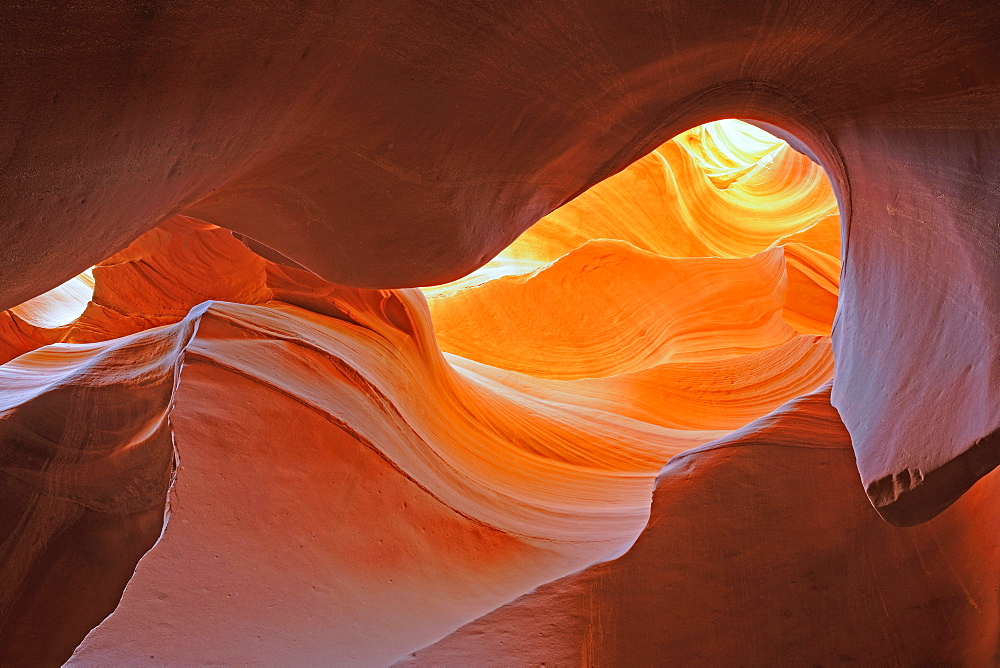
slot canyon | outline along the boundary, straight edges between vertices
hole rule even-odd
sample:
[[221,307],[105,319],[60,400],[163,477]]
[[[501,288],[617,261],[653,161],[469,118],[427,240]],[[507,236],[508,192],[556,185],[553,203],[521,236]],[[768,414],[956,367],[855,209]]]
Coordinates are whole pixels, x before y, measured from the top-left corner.
[[547,666],[1000,665],[1000,126],[1000,5],[992,0],[771,2],[379,0],[375,2],[134,0],[63,2],[0,3],[0,232],[0,665]]

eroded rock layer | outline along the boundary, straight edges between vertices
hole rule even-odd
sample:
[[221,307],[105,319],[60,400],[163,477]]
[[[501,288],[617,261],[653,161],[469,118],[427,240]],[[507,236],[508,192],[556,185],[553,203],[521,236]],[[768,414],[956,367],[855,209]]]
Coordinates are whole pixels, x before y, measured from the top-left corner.
[[[9,3],[2,8],[0,120],[0,308],[11,308],[62,283],[177,214],[187,214],[242,233],[332,281],[371,288],[425,285],[455,279],[482,265],[539,219],[691,126],[721,118],[745,118],[789,133],[833,175],[843,209],[847,237],[840,317],[834,334],[838,380],[831,395],[851,433],[862,481],[883,516],[900,525],[922,522],[940,511],[1000,462],[998,388],[1000,297],[995,193],[1000,189],[1000,5],[990,0],[927,3],[921,0],[755,3],[623,0],[610,12],[606,2],[586,0],[570,6],[545,0],[518,0],[488,5],[464,0],[358,2],[225,2]],[[722,158],[712,165],[719,184],[733,176]]]
[[[839,290],[833,402],[852,441],[854,459],[827,399],[819,395],[670,466],[656,490],[657,508],[634,551],[482,619],[477,647],[467,629],[416,658],[536,660],[536,621],[565,613],[546,660],[719,662],[725,650],[777,664],[782,646],[804,661],[997,663],[996,465],[1000,462],[1000,274],[996,192],[1000,191],[1000,5],[993,1],[692,2],[685,0],[556,3],[545,1],[179,2],[6,3],[0,10],[0,310],[1,535],[0,662],[60,662],[84,632],[112,610],[137,558],[158,538],[173,473],[172,519],[115,613],[80,649],[79,662],[228,661],[339,658],[384,662],[541,582],[624,550],[643,525],[652,477],[665,456],[716,437],[828,375],[830,310]],[[553,284],[595,271],[624,285],[640,266],[674,297],[615,315],[635,337],[593,319],[556,332],[510,289],[515,282],[562,317],[580,311],[552,299]],[[438,354],[420,294],[383,290],[449,281],[474,271],[549,213],[502,274],[432,298],[445,346],[473,359]],[[716,268],[722,258],[747,266],[748,303],[715,310],[684,292],[691,267]],[[802,212],[828,202],[811,161],[822,164],[835,184],[845,227],[843,281],[836,284],[838,251],[821,223],[794,233]],[[748,128],[737,141],[703,131],[663,144],[686,127],[731,116],[786,134],[810,162]],[[751,193],[782,193],[771,217],[781,243],[731,229]],[[504,346],[471,341],[449,303],[496,331]],[[586,226],[620,218],[635,221],[626,231],[574,237],[560,221]],[[654,224],[668,213],[693,233],[666,240]],[[562,346],[617,353],[611,365],[567,355]],[[254,631],[269,605],[282,606],[289,624]],[[772,179],[765,161],[799,167],[803,181]],[[361,517],[365,530],[331,529],[327,498],[338,518]],[[627,200],[633,190],[664,194],[650,210]],[[400,556],[400,582],[370,564]],[[261,497],[285,511],[284,521],[254,511]],[[375,619],[401,641],[366,638]],[[322,600],[322,632],[301,612]],[[413,522],[379,523],[405,503]],[[394,597],[425,607],[394,616]],[[96,263],[94,282],[63,283]],[[352,488],[362,470],[386,485]],[[878,524],[859,488],[886,520],[913,530]],[[676,592],[680,605],[663,605],[657,586]],[[723,315],[717,335],[696,315]],[[291,483],[309,492],[293,499],[277,492]],[[666,328],[655,313],[684,320]],[[598,182],[608,188],[574,200]]]
[[836,307],[840,267],[840,231],[835,199],[822,169],[781,141],[745,123],[731,120],[700,126],[677,137],[542,220],[481,269],[453,283],[425,289],[441,349],[484,364],[544,378],[563,379],[605,377],[670,363],[723,361],[789,343],[797,334],[829,335]]
[[[886,524],[872,508],[857,477],[850,441],[826,389],[801,399],[723,439],[674,458],[657,479],[650,522],[629,552],[618,560],[600,564],[541,587],[400,663],[404,665],[705,665],[846,665],[995,664],[1000,658],[1000,534],[982,528],[995,525],[1000,507],[1000,476],[993,472],[942,515],[919,527],[900,529]],[[787,504],[789,493],[801,501]]]
[[[375,665],[394,661],[545,582],[623,553],[647,523],[653,479],[670,456],[706,443],[828,380],[833,371],[829,337],[796,331],[789,318],[789,286],[793,279],[785,238],[811,234],[820,241],[794,242],[818,256],[831,246],[827,186],[819,179],[789,198],[827,187],[825,198],[769,227],[761,218],[751,241],[718,257],[685,257],[639,247],[622,238],[629,209],[606,207],[586,214],[601,235],[528,272],[430,290],[432,310],[419,290],[365,290],[334,285],[255,243],[193,218],[175,217],[93,268],[88,276],[8,313],[11,322],[32,323],[44,337],[5,331],[2,340],[21,354],[0,367],[9,394],[0,423],[7,431],[5,473],[18,483],[4,518],[13,526],[3,546],[10,560],[3,600],[3,651],[9,660],[64,660],[88,630],[114,609],[73,654],[74,663],[318,663],[337,658]],[[710,148],[695,139],[724,141],[723,130],[710,128],[672,143],[696,178],[686,198],[716,198],[750,178],[760,188],[812,164],[756,130],[749,145]],[[499,309],[493,328],[509,357],[491,360],[475,335],[491,304]],[[533,359],[530,336],[548,332],[575,354],[564,358],[543,347]],[[19,632],[42,616],[59,629],[53,642]],[[159,534],[165,513],[169,520],[157,545],[143,558],[115,610],[130,570]],[[702,234],[690,218],[679,235],[708,237],[716,219],[708,217]],[[83,581],[96,589],[65,600],[58,593]],[[819,309],[816,321],[828,330],[834,309]],[[431,313],[443,340],[453,351],[440,353]],[[538,234],[559,236],[558,217]],[[80,558],[79,541],[90,540],[90,557]],[[503,331],[498,318],[514,316],[538,321],[508,321]],[[101,531],[67,542],[58,536]]]
[[[490,113],[448,120],[412,114],[414,96],[439,113],[448,77],[484,79],[463,93],[489,100],[496,81],[454,41],[463,67],[442,71],[441,91],[404,81],[414,41],[396,39],[408,11],[373,18],[346,8],[339,26],[388,22],[365,46],[334,40],[340,60],[368,63],[330,87],[286,61],[315,62],[309,47],[256,65],[244,81],[233,69],[207,81],[199,49],[188,75],[212,90],[264,81],[310,101],[279,110],[270,96],[236,95],[220,109],[188,97],[124,96],[142,122],[92,121],[94,147],[60,173],[26,169],[17,145],[10,149],[18,184],[28,174],[37,181],[7,201],[18,216],[39,208],[54,220],[69,215],[91,236],[73,263],[60,251],[29,267],[30,238],[12,234],[1,279],[12,304],[39,292],[65,263],[76,271],[149,229],[86,276],[2,313],[0,351],[4,582],[0,590],[0,660],[53,663],[69,658],[76,664],[393,662],[416,650],[415,663],[712,663],[743,655],[756,663],[998,661],[997,542],[989,527],[997,512],[995,473],[928,525],[903,531],[882,523],[862,492],[900,525],[926,519],[956,498],[994,463],[991,346],[977,363],[955,341],[988,329],[995,299],[980,250],[991,245],[971,223],[987,206],[959,194],[988,192],[996,163],[976,152],[973,168],[921,170],[930,150],[918,132],[951,89],[918,93],[898,146],[883,146],[891,178],[924,185],[909,193],[957,233],[934,232],[912,202],[897,200],[859,144],[870,133],[841,114],[850,58],[830,69],[840,97],[804,96],[756,81],[769,41],[803,25],[801,17],[738,48],[740,79],[705,89],[727,71],[726,57],[683,78],[625,48],[613,123],[588,96],[609,70],[583,68],[568,82],[558,51],[531,62],[577,92],[550,99],[551,111],[527,113],[492,102]],[[834,195],[816,161],[748,125],[706,126],[660,143],[691,118],[738,114],[788,122],[834,175],[853,219],[847,254],[850,304],[840,322],[840,377],[858,396],[837,395],[858,450],[859,484],[849,437],[826,390],[778,408],[829,379],[841,249]],[[613,176],[542,219],[496,260],[459,281],[426,291],[369,289],[446,279],[479,265],[540,215],[607,175]],[[628,97],[650,78],[672,82],[671,96],[704,92],[717,114]],[[103,192],[116,192],[107,230],[92,221],[89,185],[64,186],[81,171],[103,175]],[[953,58],[986,61],[959,17],[936,33]],[[911,264],[944,234],[942,274],[914,275]],[[963,400],[942,398],[924,415],[936,384],[953,377],[958,364]],[[935,383],[909,381],[921,347],[937,362]],[[725,8],[717,39],[726,41],[754,10]],[[477,138],[475,150],[434,152],[457,128]],[[934,335],[920,333],[912,303],[921,296],[937,321]],[[867,91],[914,90],[900,66]],[[497,35],[495,13],[454,27],[480,26],[470,44]],[[179,5],[143,18],[151,27],[192,17]],[[898,122],[889,102],[859,106],[883,126]],[[945,274],[961,259],[971,269],[951,298]],[[880,341],[897,343],[911,355],[890,370]],[[385,130],[400,113],[413,121],[408,142]],[[51,127],[48,153],[66,154],[66,128]],[[943,142],[940,164],[963,160],[959,140]],[[860,27],[898,45],[906,24],[884,35],[875,20]],[[276,11],[264,31],[305,26]],[[841,55],[822,44],[800,46],[819,61]],[[891,256],[881,282],[874,280],[879,252]],[[370,86],[399,83],[391,103]],[[875,227],[889,201],[892,235]],[[678,53],[704,55],[700,46],[673,42]],[[340,109],[344,126],[326,124],[328,108]],[[915,297],[899,290],[903,276],[915,280]],[[541,75],[531,94],[557,88]],[[877,329],[866,304],[889,318]],[[208,173],[223,154],[228,172]]]

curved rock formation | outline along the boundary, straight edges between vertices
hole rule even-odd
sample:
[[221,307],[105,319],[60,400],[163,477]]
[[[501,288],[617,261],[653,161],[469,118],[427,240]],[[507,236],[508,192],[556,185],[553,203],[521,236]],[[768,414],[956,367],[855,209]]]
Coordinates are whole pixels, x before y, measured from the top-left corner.
[[54,289],[24,303],[0,313],[0,365],[5,363],[28,351],[60,340],[65,336],[70,325],[82,314],[93,295],[94,283],[92,274],[89,270]]
[[812,3],[789,1],[776,6],[706,2],[624,3],[611,15],[599,1],[558,8],[542,0],[522,0],[488,8],[465,2],[350,4],[334,9],[321,2],[267,5],[126,2],[112,5],[21,4],[4,9],[3,80],[0,198],[5,242],[0,265],[0,307],[12,307],[68,279],[179,212],[244,233],[331,281],[380,288],[445,282],[482,265],[535,221],[689,127],[728,116],[762,122],[794,133],[833,177],[844,213],[847,239],[841,314],[835,337],[839,378],[832,395],[852,435],[862,477],[877,508],[896,524],[919,523],[941,510],[998,463],[994,324],[998,317],[995,233],[1000,82],[995,36],[1000,29],[1000,7],[978,0],[929,5],[915,0],[882,5],[846,0],[817,10]]
[[[481,619],[410,658],[416,662],[716,663],[741,654],[750,662],[999,662],[995,469],[1000,460],[997,370],[1000,297],[995,223],[1000,182],[1000,7],[994,2],[689,3],[509,2],[259,3],[19,3],[0,8],[0,231],[0,499],[0,663],[53,663],[73,655],[75,663],[393,661],[477,618]],[[555,291],[589,277],[617,283],[620,298],[590,304]],[[751,121],[732,135],[712,126],[666,141],[691,126],[727,117]],[[831,347],[837,354],[832,389],[777,407],[829,377]],[[668,457],[716,440],[669,463],[648,505],[656,474]],[[441,283],[475,274],[423,295],[406,287]],[[769,417],[726,437],[741,422],[777,408]],[[752,298],[726,305],[711,302],[744,291]],[[653,301],[639,277],[670,295]],[[795,150],[759,132],[762,127],[788,138]],[[606,359],[577,357],[565,349],[587,348]],[[499,265],[487,261],[523,234]],[[751,215],[764,229],[734,225]]]
[[[857,478],[849,437],[829,399],[829,388],[799,400],[721,440],[675,457],[658,476],[649,524],[627,555],[547,584],[471,624],[399,665],[729,665],[735,661],[758,665],[850,664],[877,665],[961,664],[990,666],[1000,660],[1000,599],[995,576],[1000,570],[1000,535],[982,527],[995,525],[1000,499],[1000,478],[995,471],[946,512],[920,528],[898,529],[883,522],[871,506]],[[800,500],[789,505],[789,494]]]
[[[180,663],[204,659],[208,638],[224,662],[246,661],[250,630],[267,638],[268,651],[256,648],[254,656],[284,661],[353,655],[366,662],[387,662],[536,585],[626,548],[645,522],[652,478],[664,460],[720,433],[670,429],[618,415],[545,400],[451,368],[438,353],[420,292],[359,291],[330,285],[308,273],[264,261],[222,229],[177,218],[95,268],[94,300],[57,343],[41,347],[5,365],[5,388],[24,382],[28,390],[12,395],[0,425],[60,448],[31,446],[32,460],[9,462],[5,470],[38,499],[87,508],[108,526],[97,553],[125,541],[147,549],[157,534],[174,455],[169,435],[161,435],[168,415],[181,462],[170,505],[171,525],[157,549],[144,560],[116,613],[93,634],[76,659],[103,663],[140,662],[148,649],[157,659]],[[3,542],[10,561],[4,634],[7,657],[48,661],[72,650],[81,633],[109,612],[140,550],[93,569],[79,562],[77,545],[28,532],[46,507],[8,506],[9,518],[22,526]],[[56,595],[81,568],[100,581],[100,593],[69,602]],[[65,627],[65,641],[40,644],[36,635],[7,635],[37,622],[38,613]],[[59,415],[64,431],[54,435],[37,428],[39,411]],[[299,626],[291,610],[312,616],[327,604],[337,614]],[[289,626],[276,630],[272,608],[277,601],[288,607]],[[36,591],[42,569],[56,569],[51,594]],[[373,533],[368,526],[392,511],[404,517]],[[358,627],[375,619],[380,630],[359,641]],[[96,496],[135,488],[137,501]],[[247,561],[247,542],[262,529],[270,527]],[[452,560],[441,554],[441,541],[459,541]],[[426,615],[417,621],[404,613],[419,600]],[[328,604],[316,598],[315,582],[336,582],[325,588]],[[303,551],[286,564],[288,548],[297,541]],[[231,598],[242,593],[248,607],[238,613]],[[76,515],[70,513],[60,526],[69,532]],[[207,292],[232,300],[202,302]],[[190,598],[173,591],[180,577]],[[129,420],[120,425],[100,411]],[[91,419],[107,432],[87,429]],[[6,439],[9,457],[20,454]],[[436,606],[426,595],[441,592]]]
[[542,377],[566,379],[607,376],[670,362],[723,359],[784,344],[797,334],[782,318],[786,277],[783,254],[779,248],[742,261],[711,258],[662,258],[622,242],[604,240],[590,242],[528,276],[507,276],[445,298],[431,299],[431,311],[443,350],[490,365]]
[[[40,345],[0,368],[132,420],[95,436],[52,390],[28,402],[18,395],[3,423],[63,448],[39,452],[19,476],[33,493],[47,499],[65,479],[100,490],[107,485],[140,490],[149,546],[150,513],[162,512],[174,456],[179,463],[166,511],[171,519],[160,542],[140,563],[117,609],[73,655],[79,663],[194,662],[318,662],[337,655],[368,663],[389,663],[532,588],[626,550],[647,520],[652,479],[670,456],[706,442],[826,381],[833,372],[829,338],[797,334],[785,321],[786,262],[781,246],[746,258],[667,258],[610,238],[589,242],[523,280],[511,275],[452,292],[430,289],[474,330],[484,316],[477,303],[500,302],[497,291],[508,288],[506,305],[570,327],[585,301],[593,322],[615,323],[605,333],[647,342],[645,347],[587,351],[584,331],[566,346],[578,352],[569,366],[520,353],[532,376],[439,351],[425,299],[420,292],[359,290],[330,284],[305,270],[266,260],[226,230],[178,216],[93,268],[93,297],[75,320],[61,324],[59,343]],[[8,656],[46,661],[69,654],[86,624],[97,624],[121,589],[125,561],[110,562],[101,595],[70,604],[42,598],[43,608],[65,628],[65,642],[47,644],[41,654],[33,636],[5,646]],[[11,623],[33,622],[21,606],[38,603],[31,589],[39,568],[72,558],[72,547],[35,535],[47,558],[7,542],[24,567],[10,576]],[[88,499],[79,501],[119,529],[106,529],[109,541],[137,535],[128,510]],[[28,418],[41,410],[58,414],[80,443],[36,431]],[[95,389],[78,365],[96,368],[116,383]],[[595,375],[579,365],[614,362]],[[635,324],[624,315],[645,310],[645,321]],[[510,336],[533,328],[514,323]],[[449,330],[438,312],[438,335]],[[67,567],[52,588],[74,573]],[[652,332],[665,327],[661,343]]]
[[836,307],[840,265],[840,232],[832,190],[820,168],[779,140],[740,121],[722,121],[688,131],[543,219],[481,269],[451,284],[425,289],[441,349],[478,362],[543,378],[566,379],[608,376],[672,362],[721,360],[785,344],[797,333],[829,334]]
[[75,345],[55,343],[0,365],[0,383],[4,390],[0,404],[0,470],[3,474],[0,553],[4,576],[0,585],[0,662],[16,665],[62,663],[82,636],[113,611],[138,559],[156,542],[162,527],[165,497],[172,480],[174,453],[169,415],[184,348],[194,334],[197,311],[174,324],[98,343]]

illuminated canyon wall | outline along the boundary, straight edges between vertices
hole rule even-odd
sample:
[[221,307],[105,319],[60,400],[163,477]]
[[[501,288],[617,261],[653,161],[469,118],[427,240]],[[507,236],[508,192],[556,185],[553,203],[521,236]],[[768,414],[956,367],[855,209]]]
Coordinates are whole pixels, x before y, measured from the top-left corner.
[[[481,271],[451,285],[419,290],[378,291],[337,287],[302,269],[267,261],[227,231],[186,217],[174,218],[66,285],[7,312],[9,354],[0,371],[13,393],[4,426],[23,435],[10,454],[22,480],[40,492],[57,490],[64,503],[44,509],[20,498],[20,523],[10,537],[11,626],[24,634],[20,652],[40,641],[31,629],[64,628],[65,646],[45,643],[46,659],[59,659],[112,609],[139,555],[156,539],[171,479],[169,522],[157,547],[143,559],[115,613],[92,633],[74,660],[93,663],[169,662],[191,664],[210,655],[221,662],[313,662],[350,655],[365,663],[390,662],[541,583],[623,552],[647,522],[653,478],[670,457],[722,435],[829,381],[834,368],[828,334],[836,302],[839,236],[835,200],[821,169],[782,142],[736,120],[687,132],[541,222]],[[78,526],[80,506],[116,519],[86,551],[58,540],[63,533],[94,540],[94,529]],[[81,571],[89,571],[102,597],[83,592],[66,600]],[[39,411],[61,415],[58,431],[39,427]],[[803,273],[798,258],[812,255],[827,273]],[[713,238],[720,256],[700,257]],[[676,233],[664,234],[662,221],[676,221]],[[104,555],[131,546],[108,563]],[[654,218],[636,217],[645,205]]]
[[[175,2],[63,8],[50,3],[4,8],[2,76],[10,93],[0,103],[2,260],[0,264],[0,556],[0,662],[58,664],[333,663],[445,665],[848,662],[988,664],[1000,660],[1000,569],[996,379],[996,192],[1000,191],[1000,9],[992,3],[782,3],[777,6],[666,2],[653,6],[512,2],[488,10],[466,3],[203,5]],[[795,148],[736,120],[687,129],[719,118],[743,118],[786,137]]]

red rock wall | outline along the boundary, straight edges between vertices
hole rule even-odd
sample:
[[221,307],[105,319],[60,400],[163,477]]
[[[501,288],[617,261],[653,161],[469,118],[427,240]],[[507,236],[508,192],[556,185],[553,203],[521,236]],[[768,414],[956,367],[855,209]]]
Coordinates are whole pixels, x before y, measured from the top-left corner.
[[[58,663],[113,608],[136,560],[159,537],[176,444],[181,462],[162,542],[141,563],[120,605],[75,654],[86,663],[355,659],[384,664],[533,588],[587,567],[480,621],[491,636],[470,644],[467,628],[415,660],[651,662],[997,661],[997,192],[1000,190],[1000,6],[979,2],[42,3],[0,7],[0,449],[5,483],[0,587],[0,659]],[[831,176],[844,227],[839,307],[831,346],[837,355],[830,403],[821,394],[790,406],[737,436],[675,461],[660,480],[651,522],[628,555],[602,566],[588,565],[624,553],[647,521],[653,476],[668,459],[807,389],[828,359],[824,317],[837,285],[830,285],[835,254],[807,233],[764,255],[733,261],[761,265],[759,284],[785,284],[785,298],[767,300],[767,345],[734,343],[740,362],[679,360],[709,365],[717,380],[760,372],[775,395],[762,402],[740,391],[737,408],[694,420],[662,409],[649,387],[699,375],[709,366],[645,370],[621,364],[597,372],[644,376],[593,380],[594,370],[564,356],[554,378],[522,380],[471,361],[450,365],[435,347],[428,312],[417,292],[388,289],[445,282],[477,269],[544,215],[614,202],[615,192],[552,212],[697,123],[734,116],[790,131]],[[29,301],[97,263],[93,300],[76,320]],[[694,163],[723,189],[741,176],[719,151]],[[547,655],[533,639],[540,613],[570,615]],[[651,369],[669,363],[678,339],[664,333],[663,351],[629,351]],[[687,396],[726,396],[724,382],[698,384]],[[531,328],[511,324],[495,362]],[[363,528],[333,529],[321,502]],[[666,589],[702,604],[694,613],[655,593]],[[652,261],[641,273],[667,276],[683,263]],[[350,491],[362,469],[387,484]],[[289,621],[278,630],[262,609],[276,603]],[[687,242],[718,250],[717,239],[692,235]],[[289,484],[304,488],[295,499],[282,496]]]
[[996,585],[1000,564],[1000,540],[993,530],[1000,507],[1000,478],[993,472],[939,517],[919,527],[899,529],[885,523],[872,508],[857,477],[849,438],[825,390],[796,401],[726,438],[674,458],[658,476],[650,522],[630,551],[618,560],[600,564],[541,587],[407,659],[400,665],[844,665],[994,665],[1000,658],[1000,594]]
[[[799,334],[773,348],[721,360],[648,367],[651,377],[616,376],[567,382],[536,379],[454,357],[450,365],[438,350],[425,299],[418,290],[361,290],[333,285],[308,272],[266,261],[223,229],[179,216],[95,267],[93,298],[77,319],[61,327],[59,343],[42,345],[1,366],[6,387],[41,388],[13,393],[0,422],[8,431],[4,450],[19,481],[39,500],[6,507],[9,563],[1,645],[10,662],[61,662],[100,619],[73,659],[85,663],[200,662],[322,662],[351,655],[366,663],[389,663],[544,582],[625,551],[647,522],[653,477],[670,456],[709,441],[742,420],[824,381],[831,373],[828,341]],[[724,408],[672,418],[660,393],[669,386],[695,406],[708,394],[725,398]],[[92,509],[104,537],[85,561],[76,550],[97,529],[72,524],[77,503]],[[67,487],[74,491],[49,533],[38,534],[48,504],[63,503]],[[138,557],[157,539],[165,510],[170,519],[160,541],[139,563],[118,607],[114,606]],[[40,611],[60,636],[43,641],[36,631]],[[131,539],[133,548],[105,561],[103,552]],[[733,379],[751,373],[757,386],[735,391]],[[82,581],[94,588],[67,600],[62,593]],[[59,417],[64,430],[50,434],[41,415]],[[782,300],[775,299],[768,313],[781,322]],[[780,248],[768,255],[782,273]],[[40,572],[53,580],[39,591]]]
[[[90,300],[61,298],[85,277],[9,312],[13,322],[48,322],[53,344],[7,334],[11,345],[24,345],[21,356],[1,367],[12,382],[55,387],[33,403],[17,394],[5,424],[63,448],[33,458],[26,483],[48,504],[66,479],[93,486],[112,475],[116,489],[146,488],[147,515],[170,517],[162,538],[139,564],[118,607],[114,605],[140,552],[124,552],[101,567],[75,561],[74,545],[30,533],[40,510],[11,505],[7,519],[46,548],[44,555],[8,540],[20,569],[10,569],[3,649],[12,662],[66,659],[86,632],[114,609],[77,651],[72,660],[85,663],[200,662],[324,662],[335,656],[387,664],[544,582],[625,551],[647,520],[652,479],[670,456],[710,440],[826,381],[833,371],[828,337],[799,334],[786,322],[788,285],[815,280],[791,277],[785,248],[825,248],[838,229],[828,224],[828,197],[779,223],[754,222],[753,243],[722,258],[670,258],[612,238],[632,218],[614,207],[590,214],[589,225],[605,224],[602,241],[584,242],[550,267],[564,273],[541,300],[528,283],[508,293],[506,313],[525,316],[530,303],[550,333],[572,335],[574,310],[616,325],[606,330],[614,355],[590,353],[589,361],[612,361],[610,373],[567,381],[541,377],[588,362],[584,336],[569,360],[545,350],[533,377],[484,364],[484,354],[443,358],[436,345],[463,343],[441,325],[464,316],[472,343],[489,318],[474,306],[480,294],[497,303],[495,286],[513,275],[429,289],[436,323],[421,292],[360,290],[333,285],[301,269],[267,261],[227,231],[189,218],[175,217],[93,268]],[[692,182],[678,181],[692,208],[729,190],[794,178],[803,159],[772,138],[758,154],[687,139],[702,161]],[[644,357],[614,340],[655,340],[619,315],[622,302],[647,310],[645,327],[667,326],[670,354]],[[36,593],[39,570],[54,561],[63,565],[53,587],[104,578],[71,600]],[[94,557],[135,532],[118,506],[105,503],[94,511],[112,525]],[[684,224],[689,237],[740,241],[742,227],[716,230],[716,217],[700,213]],[[573,264],[593,247],[607,247],[606,261],[588,283]],[[30,420],[42,410],[62,418],[66,433],[46,436]],[[36,629],[40,609],[61,632],[55,643],[18,629]],[[508,352],[531,350],[528,327],[511,327]],[[160,418],[154,441],[160,457],[135,458],[148,447],[149,411]],[[557,218],[534,233],[543,236],[576,229]],[[828,187],[821,179],[788,197]],[[75,371],[80,363],[92,370],[93,381]],[[118,394],[97,386],[104,374]],[[110,430],[94,434],[89,419]],[[72,405],[58,399],[59,393],[77,397]],[[819,315],[828,329],[833,310]],[[104,455],[84,468],[80,459]],[[162,338],[169,350],[149,345]]]
[[853,438],[863,482],[883,516],[898,524],[913,524],[939,512],[998,462],[994,324],[998,313],[995,234],[1000,74],[995,39],[1000,27],[997,3],[968,0],[943,4],[866,2],[684,3],[558,6],[527,0],[486,8],[470,3],[301,4],[122,3],[72,6],[44,3],[4,8],[3,63],[3,165],[0,186],[5,241],[0,272],[1,307],[13,306],[70,278],[180,211],[247,234],[334,282],[370,287],[412,286],[456,278],[488,260],[535,220],[688,127],[720,117],[748,118],[782,127],[799,136],[835,179],[847,227],[842,307],[835,334],[839,374],[833,397]]

